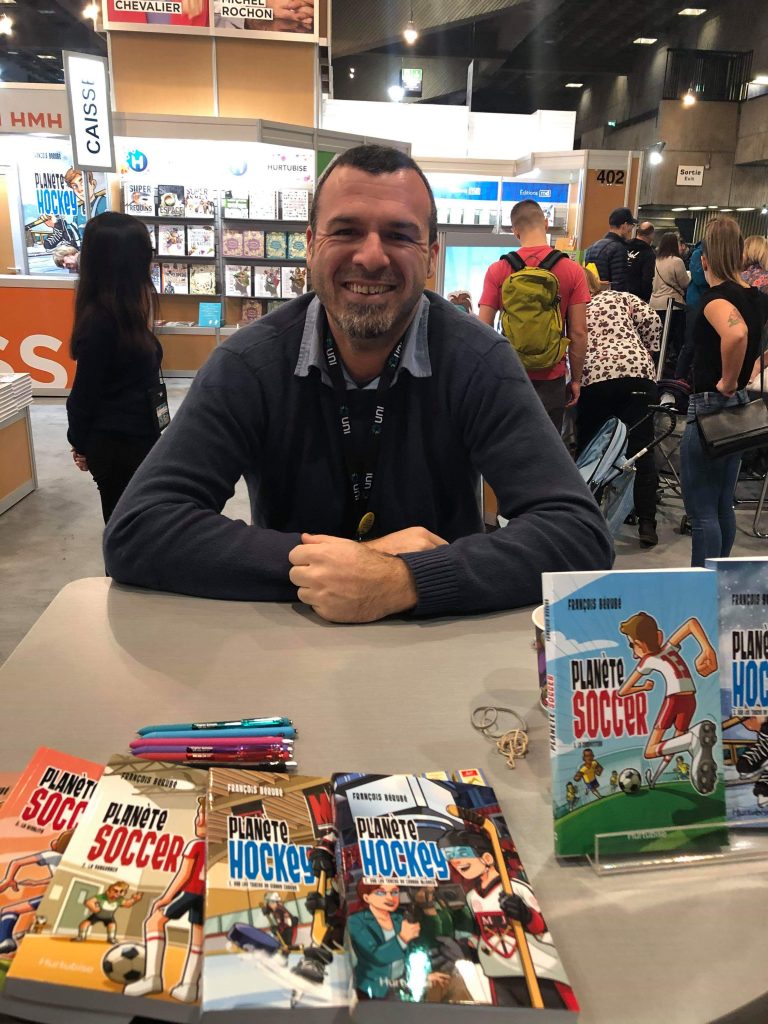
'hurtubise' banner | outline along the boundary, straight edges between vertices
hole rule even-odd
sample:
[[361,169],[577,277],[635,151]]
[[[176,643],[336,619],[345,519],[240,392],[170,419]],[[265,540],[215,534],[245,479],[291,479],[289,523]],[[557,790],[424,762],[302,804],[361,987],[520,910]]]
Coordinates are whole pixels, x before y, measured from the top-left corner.
[[317,0],[103,0],[104,27],[108,30],[123,30],[230,36],[242,38],[265,38],[313,42],[318,40],[317,15]]

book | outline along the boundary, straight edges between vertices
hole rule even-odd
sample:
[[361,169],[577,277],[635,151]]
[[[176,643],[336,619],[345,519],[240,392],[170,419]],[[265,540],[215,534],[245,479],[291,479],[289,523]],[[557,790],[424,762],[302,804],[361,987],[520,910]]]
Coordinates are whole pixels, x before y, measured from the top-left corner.
[[265,257],[273,259],[283,259],[287,257],[287,237],[285,232],[281,231],[269,231],[265,233]]
[[184,186],[180,185],[158,185],[157,215],[161,217],[173,217],[177,218],[184,217],[185,213],[185,193]]
[[746,558],[707,559],[706,566],[714,570],[717,578],[722,727],[727,818],[735,822],[743,822],[745,818],[764,818],[768,824],[768,558]]
[[155,289],[158,293],[162,291],[161,276],[161,271],[160,264],[156,262],[152,262],[150,265],[150,278]]
[[613,855],[658,850],[684,850],[696,837],[671,827],[722,822],[725,813],[717,645],[716,577],[712,571],[697,569],[543,573],[547,680],[550,702],[550,740],[555,851],[560,856],[593,855],[596,835],[622,834],[604,842]]
[[241,305],[241,310],[240,323],[245,324],[253,322],[263,316],[265,312],[263,300],[244,298]]
[[303,232],[289,232],[287,235],[287,256],[291,259],[306,259],[307,254],[306,241],[306,234]]
[[[83,816],[103,770],[103,765],[47,748],[39,748],[5,797],[0,812],[0,990],[10,965],[25,936],[45,925],[45,914],[40,905],[53,873]],[[9,784],[8,773],[3,773],[3,783]]]
[[282,296],[281,285],[281,267],[262,267],[254,267],[253,278],[253,296],[258,297],[273,298]]
[[346,903],[348,943],[352,957],[355,1019],[443,1022],[476,1019],[478,1007],[516,1017],[512,1006],[538,1008],[528,1019],[569,1021],[579,1007],[493,790],[487,786],[412,775],[368,775],[354,773],[333,775],[333,795],[340,880]]
[[185,230],[183,225],[169,224],[160,224],[158,227],[158,255],[165,256],[181,256],[185,255]]
[[275,300],[269,301],[266,302],[266,314],[276,311],[284,305],[284,301],[279,299]]
[[281,219],[286,220],[308,221],[309,217],[309,191],[305,189],[280,190],[280,199]]
[[205,797],[208,774],[203,770],[116,755],[111,758],[93,796],[91,806],[63,854],[40,912],[47,919],[41,931],[26,937],[8,976],[7,985],[10,996],[59,1006],[147,1016],[170,1021],[196,1021],[198,1014],[198,984],[201,968],[205,857]]
[[189,270],[189,294],[196,295],[213,295],[217,294],[216,285],[216,265],[212,263],[210,264],[198,264],[190,265]]
[[188,265],[183,263],[165,263],[161,265],[162,279],[162,294],[189,294]]
[[278,215],[278,199],[277,192],[273,190],[266,190],[268,191],[250,192],[248,199],[249,219],[276,220]]
[[146,226],[152,250],[156,253],[157,251],[157,229],[155,225],[151,224],[146,224]]
[[252,274],[250,266],[232,265],[225,265],[225,282],[226,280],[225,292],[227,296],[250,296],[252,285]]
[[265,253],[264,250],[264,232],[260,230],[245,230],[242,234],[242,255],[251,258],[263,258]]
[[249,204],[247,195],[242,193],[235,193],[230,190],[224,192],[223,209],[223,214],[225,219],[247,219],[249,215],[248,210]]
[[276,1011],[331,1010],[348,1005],[349,965],[343,942],[343,912],[329,872],[335,871],[335,836],[328,778],[213,767],[209,773],[208,808],[208,848],[202,1006],[206,1018],[246,1023],[262,1011],[270,1021]]
[[187,234],[187,255],[193,256],[210,257],[215,256],[215,236],[214,227],[206,225],[194,226],[189,225],[186,230]]
[[198,309],[198,324],[201,326],[212,326],[217,327],[221,326],[222,310],[222,303],[200,302]]
[[17,782],[20,776],[20,772],[2,771],[0,774],[0,808],[6,800],[13,787]]
[[238,257],[243,256],[243,233],[240,229],[224,228],[222,235],[222,240],[223,256]]
[[187,187],[185,195],[185,213],[187,217],[208,217],[213,218],[215,211],[215,202],[213,196],[212,190],[206,187],[201,187],[191,188]]
[[280,268],[281,270],[281,278],[282,296],[286,298],[298,296],[306,293],[307,289],[307,268],[303,266],[284,266]]
[[144,216],[155,216],[155,191],[153,185],[142,182],[126,181],[123,184],[123,209],[126,214]]

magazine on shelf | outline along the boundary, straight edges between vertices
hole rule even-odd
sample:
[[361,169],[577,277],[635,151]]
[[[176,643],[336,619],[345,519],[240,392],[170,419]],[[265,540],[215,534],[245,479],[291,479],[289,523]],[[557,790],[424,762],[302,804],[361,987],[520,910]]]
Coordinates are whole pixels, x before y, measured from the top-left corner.
[[243,231],[239,229],[225,228],[222,234],[222,241],[223,255],[226,257],[239,257],[243,256]]
[[281,282],[281,267],[266,267],[262,266],[254,268],[253,277],[253,294],[256,297],[273,298],[282,297]]
[[223,208],[223,214],[225,219],[247,219],[249,215],[248,210],[248,196],[244,194],[227,191],[224,193]]
[[245,325],[259,319],[265,314],[264,303],[261,299],[243,298],[241,306],[240,324]]
[[160,263],[155,262],[150,263],[150,277],[153,285],[157,293],[162,292],[161,273]]
[[199,769],[114,755],[94,793],[92,804],[63,854],[39,913],[46,919],[40,931],[28,936],[7,978],[10,996],[60,1006],[138,1015],[169,1021],[196,1021],[199,1014],[198,987],[202,958],[207,772]]
[[215,232],[213,226],[203,225],[194,226],[188,225],[186,230],[187,232],[187,255],[205,257],[211,257],[215,255]]
[[181,256],[185,255],[185,229],[183,225],[171,224],[160,224],[158,227],[158,247],[157,251],[159,256]]
[[736,824],[747,818],[761,818],[768,826],[768,558],[737,558],[707,560],[706,565],[716,572],[719,615],[721,701],[727,817]]
[[[605,836],[597,853],[631,853],[653,850],[680,850],[697,838],[672,826],[722,822],[726,811],[720,721],[720,686],[715,573],[701,568],[543,574],[546,665],[550,704],[550,729],[555,851],[560,856],[593,855],[596,835]],[[714,843],[722,841],[722,829],[709,832]]]
[[335,844],[329,779],[216,767],[210,769],[207,813],[208,847],[202,1008],[207,1019],[243,1024],[254,1019],[276,1020],[284,1014],[336,1019],[334,1009],[348,1005],[349,965],[344,946],[344,917],[333,876],[335,869]]
[[236,265],[225,265],[225,287],[226,295],[231,297],[244,296],[250,296],[252,293],[252,272],[250,266]]
[[162,294],[189,294],[189,284],[188,265],[183,263],[163,263],[161,266],[162,282]]
[[273,259],[283,259],[287,258],[287,237],[285,232],[281,231],[267,231],[265,234],[265,257]]
[[185,193],[184,186],[180,185],[158,185],[158,197],[157,214],[161,217],[184,217],[185,213]]
[[250,192],[248,200],[249,215],[250,219],[274,220],[278,217],[277,206],[277,192],[272,190],[265,191]]
[[493,790],[487,786],[412,775],[370,775],[351,773],[333,775],[334,819],[338,833],[339,874],[347,911],[347,941],[353,961],[353,1019],[400,1022],[425,1020],[433,1024],[476,1019],[478,1009],[507,1020],[568,1021],[578,1010],[577,1001]]
[[264,247],[264,232],[261,230],[244,230],[242,234],[242,256],[252,258],[263,258],[265,254]]
[[155,190],[153,185],[142,182],[124,181],[123,186],[123,206],[125,214],[144,216],[155,216]]
[[185,195],[185,212],[187,217],[208,217],[213,218],[215,211],[215,201],[212,189],[205,187],[188,188]]
[[150,241],[153,253],[157,253],[157,229],[156,225],[150,224],[145,224]]
[[195,264],[190,266],[189,271],[189,294],[196,295],[213,295],[217,294],[216,282],[216,264]]
[[266,302],[266,314],[271,313],[281,308],[285,303],[285,301],[280,299],[274,299]]
[[[26,936],[44,926],[45,920],[41,902],[59,862],[84,814],[103,769],[103,765],[47,748],[39,748],[4,797],[0,811],[0,991],[10,965]],[[11,784],[10,773],[3,773],[4,785]]]
[[292,298],[306,293],[307,289],[307,276],[308,274],[306,266],[283,266],[281,269],[281,276],[282,296],[285,298]]
[[287,235],[287,256],[291,259],[306,259],[307,254],[306,241],[306,232],[289,232]]
[[310,194],[307,189],[291,189],[289,190],[281,190],[280,195],[280,199],[281,219],[286,220],[308,221],[309,217],[309,200]]

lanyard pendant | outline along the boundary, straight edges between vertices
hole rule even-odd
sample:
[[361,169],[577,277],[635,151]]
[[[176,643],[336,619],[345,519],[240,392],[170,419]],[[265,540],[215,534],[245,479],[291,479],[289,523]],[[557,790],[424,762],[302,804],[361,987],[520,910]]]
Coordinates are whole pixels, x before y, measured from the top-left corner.
[[361,539],[371,531],[375,521],[375,517],[374,513],[369,511],[362,516],[359,522],[357,529],[358,539]]

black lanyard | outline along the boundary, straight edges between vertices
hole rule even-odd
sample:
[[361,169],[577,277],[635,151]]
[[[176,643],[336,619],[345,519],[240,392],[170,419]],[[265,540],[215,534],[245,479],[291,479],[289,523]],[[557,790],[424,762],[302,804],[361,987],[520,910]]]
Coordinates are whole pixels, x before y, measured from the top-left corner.
[[385,399],[394,379],[401,359],[403,344],[402,339],[390,354],[380,375],[376,392],[373,419],[365,439],[365,443],[359,464],[355,464],[354,457],[351,416],[347,402],[347,388],[339,354],[333,336],[328,331],[325,343],[325,353],[327,369],[338,401],[338,412],[344,448],[345,463],[350,482],[357,524],[355,535],[359,541],[369,533],[375,522],[375,515],[368,508],[373,488],[375,472],[377,467],[384,421]]

